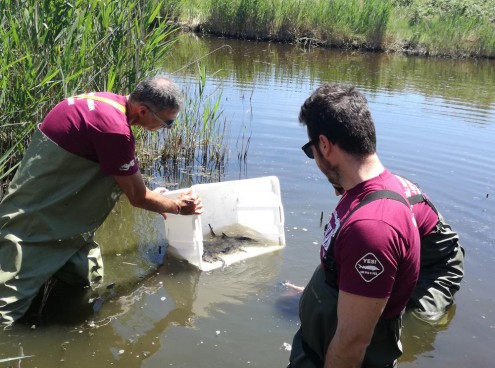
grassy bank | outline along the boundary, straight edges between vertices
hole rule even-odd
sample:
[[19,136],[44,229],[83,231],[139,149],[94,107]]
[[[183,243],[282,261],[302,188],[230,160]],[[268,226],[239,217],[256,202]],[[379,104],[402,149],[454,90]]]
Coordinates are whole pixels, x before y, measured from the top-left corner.
[[176,5],[172,8],[177,19],[187,25],[205,32],[233,37],[297,42],[307,45],[320,45],[337,47],[399,52],[420,55],[460,57],[495,57],[495,3],[491,0],[292,0],[175,0]]

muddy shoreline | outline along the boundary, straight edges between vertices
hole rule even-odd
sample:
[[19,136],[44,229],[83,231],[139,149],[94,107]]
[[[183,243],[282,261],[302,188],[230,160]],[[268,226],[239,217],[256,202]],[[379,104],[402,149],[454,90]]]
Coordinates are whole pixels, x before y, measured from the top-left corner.
[[186,24],[182,23],[177,25],[182,32],[212,37],[222,37],[228,39],[244,40],[288,44],[293,44],[304,49],[317,48],[325,48],[349,51],[402,54],[400,55],[423,57],[457,59],[480,59],[495,60],[495,57],[475,55],[471,54],[467,51],[464,52],[460,51],[455,55],[446,53],[432,52],[422,45],[408,40],[392,41],[394,42],[384,41],[378,44],[371,43],[358,37],[348,40],[324,40],[312,37],[311,35],[295,37],[290,36],[286,37],[282,36],[260,35],[243,35],[233,32],[218,32],[209,30],[204,24]]

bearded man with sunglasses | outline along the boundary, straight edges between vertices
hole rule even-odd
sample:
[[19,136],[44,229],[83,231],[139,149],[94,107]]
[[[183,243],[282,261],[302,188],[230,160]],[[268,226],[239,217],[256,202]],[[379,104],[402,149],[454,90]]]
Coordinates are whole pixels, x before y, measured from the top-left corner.
[[67,98],[55,106],[47,115],[34,134],[24,157],[0,205],[0,324],[9,325],[24,315],[43,284],[53,277],[73,285],[84,287],[99,285],[103,276],[103,265],[99,246],[93,239],[95,231],[102,224],[123,191],[133,206],[159,213],[165,218],[167,213],[186,215],[200,214],[203,210],[200,198],[188,191],[173,201],[147,188],[141,175],[135,153],[135,142],[131,127],[138,126],[151,132],[161,128],[170,129],[183,104],[183,97],[177,85],[168,78],[159,75],[141,81],[129,96],[107,92],[89,93]]
[[289,366],[293,368],[343,368],[358,367],[375,368],[394,367],[401,352],[400,335],[402,314],[418,279],[420,247],[418,230],[411,207],[407,200],[406,190],[400,180],[382,166],[376,151],[376,134],[366,98],[352,86],[334,84],[320,87],[307,99],[301,108],[299,120],[306,127],[310,141],[301,148],[313,160],[332,185],[345,191],[325,228],[320,254],[321,263],[316,269],[300,300],[299,311],[301,322],[300,328],[294,337]]

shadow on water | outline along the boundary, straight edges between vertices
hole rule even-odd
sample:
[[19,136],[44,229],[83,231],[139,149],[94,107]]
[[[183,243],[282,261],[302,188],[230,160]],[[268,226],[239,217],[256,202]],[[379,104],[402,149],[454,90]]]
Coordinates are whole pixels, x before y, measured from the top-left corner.
[[403,328],[402,341],[404,353],[400,358],[399,362],[414,362],[419,355],[428,356],[426,353],[433,352],[435,349],[434,343],[437,336],[440,333],[447,330],[456,313],[456,305],[454,304],[449,309],[445,315],[440,320],[433,324],[428,323],[418,318],[410,311],[406,312],[403,319]]

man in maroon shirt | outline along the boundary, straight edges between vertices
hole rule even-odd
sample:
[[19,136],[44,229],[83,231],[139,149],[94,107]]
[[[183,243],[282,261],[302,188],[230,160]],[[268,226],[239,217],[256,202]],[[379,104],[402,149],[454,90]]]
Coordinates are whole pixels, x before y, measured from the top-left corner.
[[[420,268],[418,281],[408,302],[407,309],[420,319],[431,324],[436,324],[443,317],[454,301],[454,296],[459,289],[464,275],[464,249],[460,244],[458,235],[445,220],[428,196],[423,192],[418,185],[396,174],[403,186],[409,203],[412,206],[420,237]],[[334,186],[336,195],[342,195],[345,191],[340,187]],[[303,289],[291,284],[287,284],[297,290]]]
[[172,200],[152,191],[146,187],[141,175],[135,153],[135,144],[131,126],[138,126],[151,131],[163,128],[170,129],[181,108],[183,100],[178,86],[166,77],[157,76],[142,81],[128,97],[111,93],[90,93],[67,98],[53,108],[33,136],[31,143],[0,205],[0,324],[9,325],[24,315],[41,286],[53,276],[65,282],[83,287],[97,285],[103,277],[103,267],[99,247],[93,238],[95,231],[103,222],[123,191],[133,206],[159,213],[164,217],[169,213],[185,215],[201,214],[202,204],[198,196],[189,191]]
[[365,97],[351,86],[335,84],[320,87],[307,99],[301,108],[299,119],[307,128],[309,142],[302,147],[307,156],[315,159],[316,164],[332,185],[344,188],[344,193],[325,228],[320,254],[321,262],[301,297],[299,314],[301,321],[301,327],[294,337],[289,367],[293,368],[324,367],[328,368],[357,367],[393,367],[401,353],[400,334],[402,313],[416,284],[419,268],[419,238],[417,226],[403,186],[398,178],[384,168],[376,153],[376,133]]

